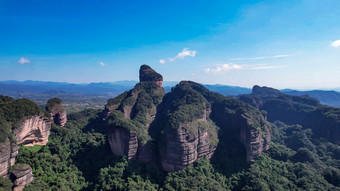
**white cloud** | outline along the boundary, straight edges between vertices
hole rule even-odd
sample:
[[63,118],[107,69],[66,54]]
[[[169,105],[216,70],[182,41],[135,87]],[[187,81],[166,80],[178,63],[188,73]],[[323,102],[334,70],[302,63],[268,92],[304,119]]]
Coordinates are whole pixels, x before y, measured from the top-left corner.
[[178,58],[182,59],[187,56],[195,57],[193,56],[195,56],[197,52],[195,50],[191,51],[190,52],[189,48],[184,48],[183,51],[177,54],[176,59]]
[[282,68],[282,66],[273,66],[267,65],[269,66],[256,66],[247,68],[247,69],[252,70],[262,70],[271,69]]
[[282,66],[279,66],[267,64],[263,64],[247,65],[241,65],[230,63],[228,64],[219,64],[214,68],[206,68],[203,70],[207,73],[210,73],[214,75],[224,74],[225,73],[232,70],[262,70],[271,69],[282,68]]
[[240,60],[261,60],[265,59],[276,58],[288,57],[291,55],[276,55],[272,56],[259,57],[247,58],[232,58],[231,60],[239,61]]
[[28,64],[32,62],[28,59],[23,57],[22,57],[18,60],[18,63],[23,64]]
[[159,63],[164,64],[167,62],[163,59],[161,59],[160,58]]
[[340,40],[337,40],[333,42],[331,44],[332,47],[340,47]]
[[205,68],[205,72],[207,73],[211,73],[215,75],[222,74],[223,74],[231,70],[238,70],[244,68],[240,65],[238,65],[230,63],[231,64],[222,64],[216,65],[216,68]]
[[100,61],[97,63],[101,66],[107,66],[107,64],[103,63],[105,62]]
[[183,51],[179,53],[175,56],[177,57],[169,58],[170,63],[171,62],[172,62],[178,59],[183,59],[188,56],[192,57],[196,57],[195,56],[197,52],[198,51],[193,50],[189,50],[189,48],[185,48],[182,50]]

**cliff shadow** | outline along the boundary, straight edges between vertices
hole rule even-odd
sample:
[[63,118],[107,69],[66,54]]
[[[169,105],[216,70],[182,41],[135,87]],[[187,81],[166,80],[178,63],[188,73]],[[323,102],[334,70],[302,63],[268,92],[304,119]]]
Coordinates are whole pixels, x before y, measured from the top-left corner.
[[246,149],[240,141],[236,135],[239,135],[239,130],[228,126],[220,127],[218,134],[219,142],[217,146],[216,150],[211,160],[211,164],[214,166],[215,170],[221,173],[227,177],[229,177],[233,174],[247,169],[249,165],[246,160]]
[[77,154],[72,157],[71,158],[73,162],[74,165],[82,172],[85,179],[89,183],[88,187],[83,190],[94,190],[94,184],[100,172],[100,169],[104,168],[110,165],[114,165],[119,159],[119,158],[114,156],[111,151],[108,142],[106,145],[105,143],[97,146],[86,143],[84,143],[84,145],[81,150],[77,152]]
[[119,157],[114,156],[111,151],[107,138],[107,124],[103,117],[102,111],[96,110],[88,110],[77,113],[72,116],[73,120],[75,120],[79,123],[78,128],[81,128],[82,134],[83,139],[80,145],[76,146],[78,149],[75,154],[71,158],[73,163],[82,173],[85,180],[90,184],[83,190],[94,190],[94,184],[100,172],[100,169],[104,168],[110,165],[114,165],[118,160],[119,162]]

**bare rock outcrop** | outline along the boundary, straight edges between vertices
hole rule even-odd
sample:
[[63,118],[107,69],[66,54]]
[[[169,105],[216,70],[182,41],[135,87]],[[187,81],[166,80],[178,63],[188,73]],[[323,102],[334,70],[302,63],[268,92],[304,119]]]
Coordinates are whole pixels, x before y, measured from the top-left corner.
[[138,144],[137,133],[133,131],[129,131],[125,129],[121,128],[115,128],[111,129],[108,135],[109,145],[110,143],[111,150],[115,155],[120,156],[124,156],[124,155],[128,157],[128,160],[135,159],[137,154]]
[[263,152],[268,150],[271,139],[270,132],[270,125],[269,123],[264,121],[264,120],[260,122],[262,127],[258,128],[254,128],[253,124],[252,119],[243,115],[242,115],[236,119],[238,120],[233,122],[239,126],[240,130],[240,139],[242,143],[245,147],[246,148],[247,162],[252,162],[263,153]]
[[140,67],[140,82],[132,90],[125,92],[114,98],[109,100],[105,107],[104,114],[109,126],[109,141],[112,152],[116,155],[120,156],[127,155],[129,160],[136,159],[147,162],[150,162],[154,160],[154,149],[152,143],[150,142],[151,138],[148,132],[150,124],[154,121],[157,111],[157,107],[161,102],[164,95],[164,90],[161,85],[163,80],[162,76],[146,65]]
[[140,82],[152,81],[156,82],[159,87],[162,87],[163,78],[161,74],[158,73],[149,66],[147,65],[142,65],[140,68],[139,74]]
[[19,147],[18,147],[16,143],[11,143],[9,139],[5,139],[7,140],[5,142],[0,144],[0,176],[5,176],[9,173],[8,172],[9,167],[14,165],[15,161],[15,157],[17,156]]
[[[206,158],[210,159],[212,156],[217,146],[210,143],[209,138],[209,133],[204,130],[200,130],[198,126],[198,130],[195,132],[190,132],[187,128],[183,127],[176,129],[171,129],[165,132],[165,140],[166,138],[165,149],[161,153],[161,162],[163,170],[167,172],[172,172],[183,169],[193,163],[197,160],[202,158]],[[197,125],[199,124],[195,124],[191,123],[187,125]]]
[[62,127],[66,124],[67,120],[67,115],[66,111],[63,107],[62,105],[62,101],[60,99],[56,98],[49,99],[46,105],[46,111],[50,113],[51,117],[51,119],[55,124],[60,126]]
[[22,144],[25,146],[42,145],[46,145],[48,141],[48,139],[50,132],[51,127],[51,123],[50,119],[44,116],[37,115],[26,118],[26,119],[22,122],[20,126],[13,131],[17,141],[17,144]]
[[[241,101],[234,99],[225,97],[217,93],[212,92],[205,88],[201,85],[190,81],[183,81],[172,89],[170,93],[164,94],[164,90],[160,83],[163,79],[161,75],[156,72],[148,66],[144,65],[140,69],[140,82],[131,90],[123,93],[115,98],[109,100],[105,108],[105,119],[108,123],[109,131],[108,139],[112,152],[116,155],[121,156],[125,155],[130,160],[134,159],[149,162],[153,161],[161,165],[164,171],[168,172],[172,172],[183,169],[198,160],[204,158],[210,159],[214,154],[219,142],[218,133],[222,132],[221,135],[229,135],[231,141],[235,141],[243,152],[242,144],[245,148],[246,152],[246,161],[252,162],[265,151],[269,149],[271,131],[271,127],[264,115],[257,109]],[[223,140],[223,144],[227,143]],[[216,131],[220,128],[219,132]]]
[[[269,149],[269,145],[271,141],[271,127],[270,123],[266,120],[266,116],[257,109],[245,103],[235,99],[225,97],[217,93],[208,90],[202,86],[196,83],[192,82],[180,82],[182,83],[186,83],[192,87],[195,90],[201,93],[211,104],[211,113],[210,117],[216,124],[220,129],[219,133],[224,136],[222,139],[226,137],[234,139],[240,141],[246,149],[246,158],[247,162],[252,162],[265,151]],[[269,95],[275,94],[276,96],[277,92],[275,91]],[[258,87],[255,87],[255,92],[258,91]],[[227,142],[223,141],[223,145]],[[262,94],[266,96],[268,94]]]
[[32,172],[32,168],[29,165],[25,164],[17,164],[12,171],[10,175],[10,177],[14,184],[13,191],[22,191],[27,184],[31,183],[34,179]]
[[148,143],[143,144],[139,144],[138,148],[137,159],[141,161],[149,163],[151,162],[155,162],[155,155],[154,146],[151,141],[146,142]]
[[209,118],[211,107],[207,100],[198,92],[191,88],[190,84],[180,82],[172,91],[164,97],[161,110],[158,119],[162,137],[159,141],[159,145],[162,169],[168,172],[172,172],[183,169],[193,163],[197,160],[203,158],[211,158],[216,148],[218,142],[217,133],[217,128]]

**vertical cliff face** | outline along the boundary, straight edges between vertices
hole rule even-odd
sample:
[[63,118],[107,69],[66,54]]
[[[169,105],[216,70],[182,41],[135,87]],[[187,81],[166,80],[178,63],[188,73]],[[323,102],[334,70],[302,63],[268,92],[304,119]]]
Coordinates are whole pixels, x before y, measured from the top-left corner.
[[17,164],[12,171],[10,175],[11,180],[13,181],[14,185],[13,191],[22,191],[26,185],[30,183],[34,180],[32,172],[32,168],[29,165],[25,164]]
[[5,176],[9,173],[8,172],[9,167],[14,165],[15,161],[15,157],[17,156],[19,147],[16,145],[18,144],[12,143],[8,140],[10,139],[6,139],[6,141],[0,144],[0,176]]
[[140,69],[140,81],[133,89],[122,94],[113,99],[110,99],[105,107],[105,116],[107,119],[109,127],[109,141],[112,152],[116,155],[120,156],[127,155],[129,160],[136,159],[148,162],[152,161],[154,159],[153,154],[153,147],[151,143],[151,138],[148,132],[148,128],[155,118],[157,107],[160,103],[164,94],[164,90],[161,85],[163,80],[162,76],[148,66],[144,65]]
[[230,136],[241,142],[246,149],[246,156],[247,162],[252,162],[265,151],[269,149],[269,145],[271,140],[271,125],[265,118],[259,110],[241,101],[234,99],[225,97],[217,93],[208,90],[202,86],[196,83],[192,82],[184,82],[189,84],[193,89],[197,91],[207,99],[211,104],[212,111],[210,116],[213,121],[220,127],[219,133]]
[[140,81],[132,90],[125,92],[113,99],[109,100],[105,108],[105,115],[109,128],[109,133],[108,137],[111,149],[114,154],[120,156],[126,155],[129,160],[135,159],[150,162],[158,159],[161,161],[154,161],[162,166],[165,171],[172,172],[185,168],[199,159],[204,158],[210,159],[213,155],[219,143],[218,134],[218,128],[215,123],[220,127],[219,133],[228,134],[232,135],[232,141],[236,140],[238,146],[244,146],[246,151],[247,161],[252,162],[265,151],[269,149],[271,127],[259,110],[247,104],[235,99],[228,98],[216,93],[210,91],[197,83],[184,81],[172,88],[171,92],[164,95],[164,90],[161,86],[162,76],[148,66],[144,65],[140,67]]
[[24,120],[19,127],[14,130],[13,132],[19,145],[22,144],[25,146],[42,145],[46,145],[48,141],[48,137],[50,133],[51,126],[51,122],[48,118],[43,116],[35,115],[36,116],[29,117]]
[[161,164],[163,169],[168,172],[176,171],[184,168],[201,158],[210,158],[214,152],[218,141],[217,136],[217,128],[209,118],[210,109],[210,105],[204,97],[194,90],[188,85],[188,84],[182,83],[174,88],[171,93],[167,94],[164,98],[158,121],[160,121],[159,128],[162,128],[161,132],[162,140],[159,141],[160,145]]
[[200,129],[199,124],[187,124],[190,125],[197,126],[198,130],[197,132],[190,132],[184,125],[177,129],[171,129],[165,132],[165,147],[163,150],[161,147],[161,162],[163,170],[167,172],[172,172],[183,169],[193,163],[197,160],[203,158],[211,158],[217,146],[213,144],[209,141],[209,134],[207,131]]
[[55,124],[60,126],[62,127],[66,124],[67,120],[67,115],[66,111],[63,107],[62,105],[62,101],[60,99],[56,98],[49,99],[46,105],[46,111],[50,113],[51,117],[51,119]]
[[245,146],[246,150],[247,158],[247,162],[252,162],[263,153],[263,152],[268,150],[271,139],[270,132],[270,124],[265,122],[264,120],[260,121],[259,121],[261,129],[254,127],[256,128],[254,128],[252,119],[245,116],[241,114],[236,120],[233,124],[238,126],[240,129],[240,139],[243,145]]
[[111,149],[114,154],[118,156],[122,156],[126,155],[128,158],[128,160],[135,159],[136,157],[138,147],[138,143],[137,134],[135,131],[129,131],[123,128],[114,128],[109,131],[108,138]]

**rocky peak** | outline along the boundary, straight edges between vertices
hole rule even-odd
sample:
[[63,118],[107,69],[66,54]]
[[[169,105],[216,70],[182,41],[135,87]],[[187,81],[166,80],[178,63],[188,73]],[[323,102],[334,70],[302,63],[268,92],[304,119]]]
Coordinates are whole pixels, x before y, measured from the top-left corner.
[[[220,132],[227,134],[232,134],[233,138],[241,147],[245,147],[248,162],[251,162],[269,148],[270,138],[270,126],[266,120],[258,110],[238,100],[225,97],[217,93],[210,91],[201,85],[197,83],[189,81],[183,81],[172,89],[170,93],[164,94],[164,90],[161,86],[162,76],[146,65],[140,66],[140,82],[131,90],[109,100],[105,107],[108,130],[108,138],[111,149],[114,154],[119,156],[126,155],[129,160],[135,159],[147,162],[153,161],[161,165],[163,169],[168,172],[173,172],[185,168],[199,159],[204,158],[211,158],[220,143],[219,138]],[[221,131],[217,131],[220,127]]]
[[160,150],[162,168],[168,172],[173,172],[185,168],[199,159],[204,158],[211,158],[216,148],[218,142],[217,133],[217,128],[213,122],[209,118],[211,107],[210,103],[198,92],[193,89],[190,85],[190,83],[182,82],[174,88],[173,88],[171,92],[165,96],[161,105],[161,110],[158,116],[158,126],[161,130],[160,136],[162,140],[159,141],[161,145]]
[[159,87],[162,87],[163,78],[161,74],[158,73],[149,66],[147,65],[143,65],[140,67],[139,74],[140,82],[149,82],[151,81],[156,82]]
[[109,130],[108,138],[111,149],[114,154],[120,156],[127,155],[129,160],[136,159],[148,162],[153,160],[152,153],[152,149],[150,145],[151,138],[148,132],[150,124],[154,121],[157,111],[157,107],[161,102],[164,95],[164,90],[161,86],[163,80],[162,76],[146,65],[142,65],[140,68],[140,83],[137,83],[132,90],[125,92],[118,96],[109,100],[105,107],[105,115],[107,119]]
[[52,119],[54,123],[62,127],[66,124],[67,120],[67,116],[66,111],[63,107],[62,105],[62,101],[60,99],[56,98],[49,99],[46,105],[46,111],[50,113],[51,117],[51,121]]
[[273,88],[267,87],[265,86],[261,87],[257,85],[255,85],[252,90],[252,95],[255,96],[262,98],[274,98],[279,96],[283,94],[278,90]]

